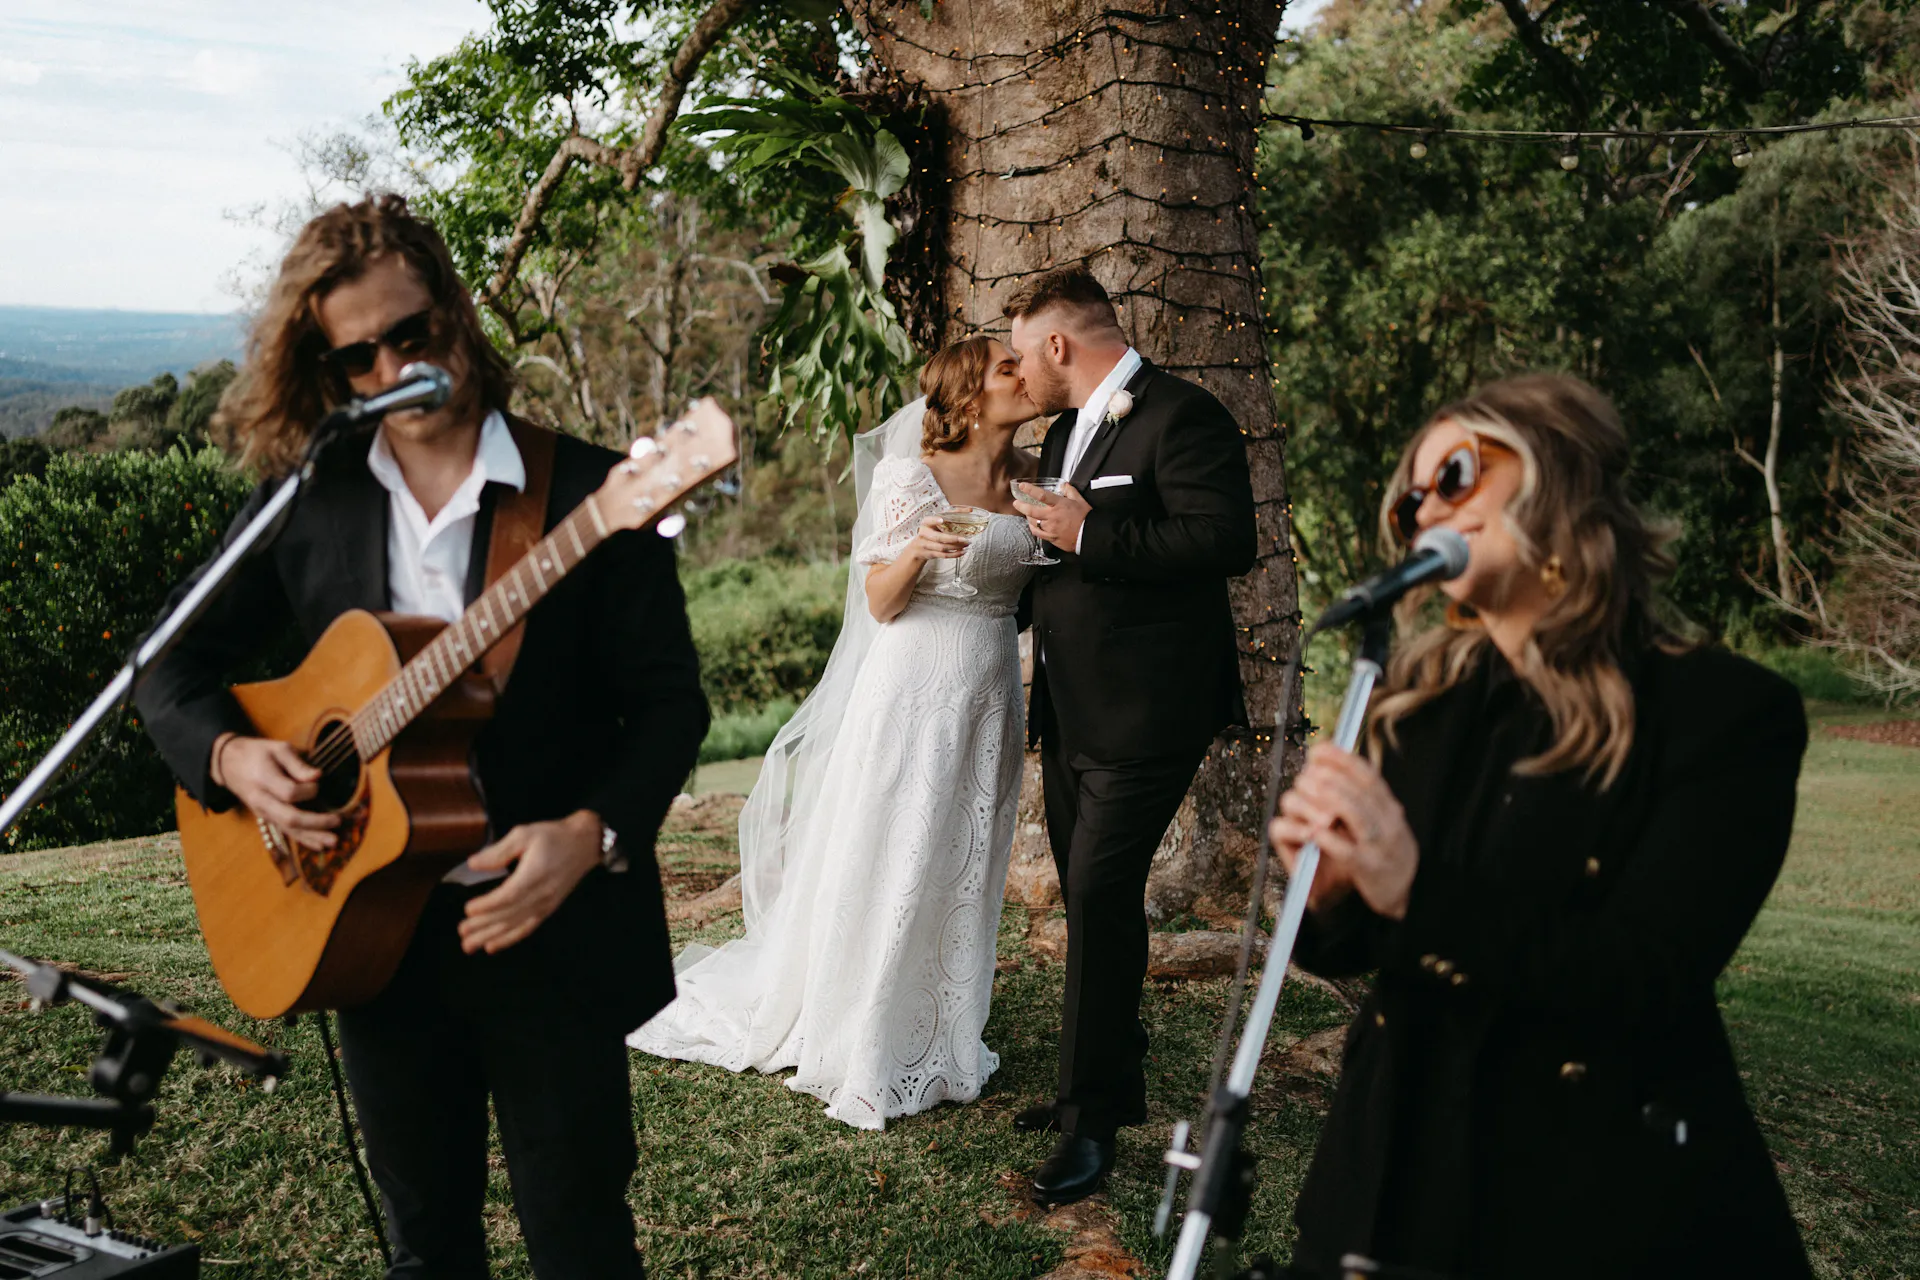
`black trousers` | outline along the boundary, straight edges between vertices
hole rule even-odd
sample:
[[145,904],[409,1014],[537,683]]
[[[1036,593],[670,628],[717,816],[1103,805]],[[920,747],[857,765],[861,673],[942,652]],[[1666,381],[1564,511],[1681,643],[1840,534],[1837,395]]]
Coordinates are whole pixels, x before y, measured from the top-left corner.
[[1148,962],[1148,928],[1144,910],[1144,893],[1152,857],[1191,783],[1206,751],[1127,762],[1100,762],[1064,751],[1049,705],[1042,728],[1042,768],[1048,834],[1066,908],[1068,935],[1057,1101],[1062,1132],[1107,1141],[1119,1127],[1146,1120],[1145,1061],[1149,1040],[1138,1013]]
[[514,1200],[534,1273],[542,1280],[639,1280],[643,1275],[627,1193],[637,1160],[624,1033],[572,1006],[532,950],[466,956],[459,949],[456,927],[467,898],[484,891],[443,885],[435,893],[392,984],[370,1003],[338,1014],[343,1055],[374,1178],[382,1196],[393,1257],[388,1280],[478,1280],[489,1275],[482,1219],[487,1178],[489,1096],[499,1124]]

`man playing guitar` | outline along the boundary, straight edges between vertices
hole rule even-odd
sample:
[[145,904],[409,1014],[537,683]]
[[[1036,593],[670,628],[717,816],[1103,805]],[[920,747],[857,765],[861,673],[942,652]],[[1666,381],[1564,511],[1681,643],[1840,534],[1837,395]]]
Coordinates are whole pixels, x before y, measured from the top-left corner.
[[[435,888],[394,978],[376,998],[340,1013],[344,1058],[393,1243],[392,1277],[484,1277],[489,1098],[495,1113],[534,1272],[545,1278],[641,1276],[627,1191],[636,1162],[624,1035],[673,998],[672,969],[653,842],[668,806],[692,767],[708,721],[670,540],[634,529],[615,533],[529,613],[513,669],[470,758],[493,838]],[[169,655],[145,675],[136,698],[147,728],[192,799],[216,811],[239,804],[294,843],[324,850],[340,839],[338,813],[308,811],[321,775],[293,744],[260,737],[226,686],[236,667],[292,627],[311,645],[335,618],[353,608],[456,619],[481,590],[494,512],[530,483],[524,443],[538,430],[506,416],[512,374],[489,342],[438,232],[391,196],[333,208],[297,236],[253,332],[246,369],[221,404],[221,421],[252,466],[268,475],[235,527],[267,498],[273,476],[294,466],[325,409],[392,384],[410,359],[430,359],[451,373],[455,392],[443,408],[391,414],[374,435],[331,444],[270,552],[254,556]],[[596,490],[620,456],[564,435],[551,443],[544,533]]]

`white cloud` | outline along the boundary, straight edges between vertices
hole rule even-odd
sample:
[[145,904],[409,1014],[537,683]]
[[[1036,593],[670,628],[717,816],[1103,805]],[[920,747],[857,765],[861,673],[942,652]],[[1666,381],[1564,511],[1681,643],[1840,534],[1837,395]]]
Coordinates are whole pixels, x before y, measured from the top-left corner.
[[201,50],[194,55],[185,77],[186,84],[195,91],[216,96],[230,97],[248,95],[257,90],[263,78],[262,61],[251,53],[209,48]]
[[1286,5],[1280,25],[1282,35],[1298,35],[1311,26],[1328,4],[1330,0],[1290,0]]
[[437,57],[490,20],[483,0],[282,0],[244,6],[229,0],[70,0],[32,5],[0,1],[0,303],[161,310],[226,310],[235,305],[222,280],[249,256],[278,255],[279,243],[271,232],[234,223],[224,211],[278,203],[306,189],[285,145],[302,133],[334,131],[363,119],[400,85],[406,59]]

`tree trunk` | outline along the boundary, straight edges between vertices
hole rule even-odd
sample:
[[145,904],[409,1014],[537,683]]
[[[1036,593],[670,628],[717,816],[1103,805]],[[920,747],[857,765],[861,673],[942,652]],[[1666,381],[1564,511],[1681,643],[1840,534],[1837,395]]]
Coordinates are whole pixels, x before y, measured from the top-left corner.
[[1146,357],[1216,394],[1244,428],[1258,513],[1260,561],[1231,587],[1253,733],[1217,742],[1158,855],[1148,895],[1149,914],[1161,919],[1240,882],[1254,845],[1284,655],[1297,623],[1282,450],[1266,357],[1256,224],[1249,209],[1268,55],[1275,45],[1283,4],[1250,0],[1193,5],[1157,0],[1119,12],[1085,0],[939,0],[932,4],[848,0],[885,74],[925,93],[944,115],[946,192],[944,254],[924,266],[937,273],[946,342],[982,329],[1005,333],[1000,303],[1025,279],[1056,266],[1084,261],[1114,296],[1130,338]]

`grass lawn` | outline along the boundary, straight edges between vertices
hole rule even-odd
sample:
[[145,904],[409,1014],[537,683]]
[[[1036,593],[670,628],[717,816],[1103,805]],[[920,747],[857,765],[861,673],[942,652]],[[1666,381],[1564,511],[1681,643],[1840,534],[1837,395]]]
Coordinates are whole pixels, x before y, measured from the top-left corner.
[[[770,1079],[634,1056],[633,1080],[643,1151],[632,1197],[648,1265],[656,1276],[1040,1277],[1062,1264],[1070,1239],[1041,1219],[1023,1215],[1007,1178],[1041,1159],[1049,1141],[1009,1130],[1010,1111],[1050,1092],[1061,970],[1027,951],[1025,911],[1003,919],[1000,974],[987,1038],[1003,1059],[988,1098],[897,1123],[879,1136],[826,1121],[819,1103]],[[1920,1276],[1920,881],[1920,751],[1817,734],[1807,760],[1796,841],[1781,884],[1722,984],[1722,1001],[1761,1121],[1822,1276]],[[163,1238],[200,1240],[214,1276],[344,1277],[378,1272],[347,1168],[313,1024],[255,1023],[236,1014],[210,976],[170,837],[0,858],[0,945],[101,973],[154,997],[169,997],[295,1057],[293,1075],[270,1097],[232,1075],[178,1060],[159,1100],[159,1123],[132,1158],[103,1179],[122,1225]],[[1155,1123],[1124,1135],[1111,1197],[1121,1243],[1158,1275],[1169,1253],[1148,1234],[1169,1123],[1194,1111],[1225,982],[1205,981],[1148,990]],[[1252,1137],[1262,1176],[1250,1246],[1285,1253],[1288,1212],[1332,1087],[1286,1048],[1344,1021],[1332,996],[1302,985],[1285,997]],[[82,1095],[96,1033],[77,1007],[28,1014],[20,986],[0,982],[0,1087]],[[102,1155],[104,1138],[17,1128],[0,1132],[0,1207],[39,1197]],[[662,847],[672,897],[688,899],[730,872],[733,850],[725,825],[681,819]],[[498,1275],[526,1277],[504,1166],[495,1158],[487,1209]],[[737,913],[678,935],[714,942],[739,929]],[[1823,724],[1864,714],[1820,707]]]

